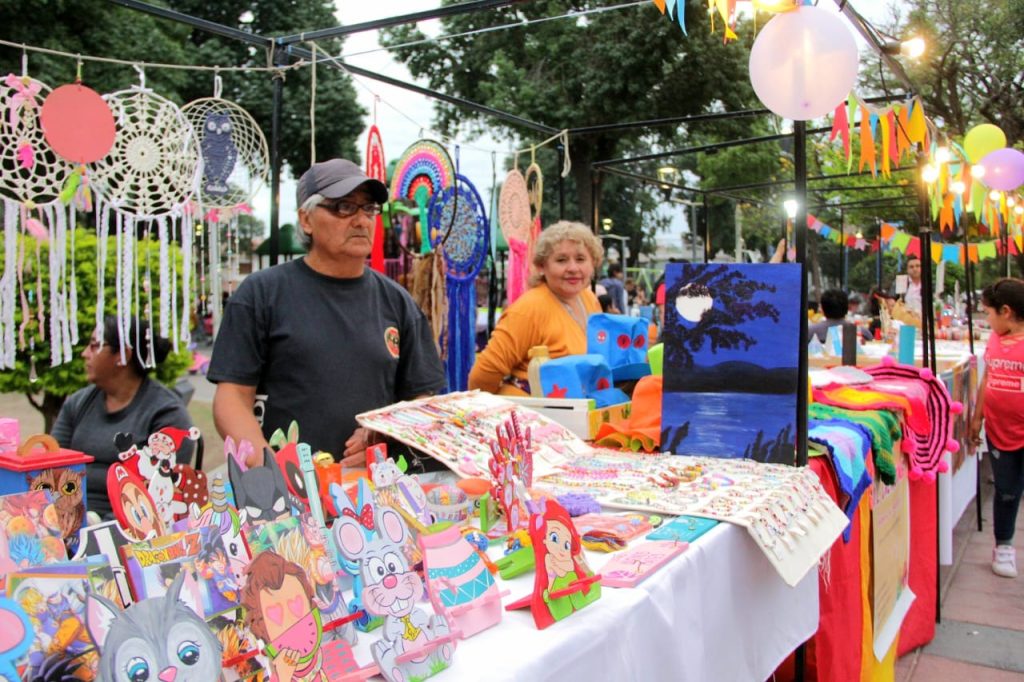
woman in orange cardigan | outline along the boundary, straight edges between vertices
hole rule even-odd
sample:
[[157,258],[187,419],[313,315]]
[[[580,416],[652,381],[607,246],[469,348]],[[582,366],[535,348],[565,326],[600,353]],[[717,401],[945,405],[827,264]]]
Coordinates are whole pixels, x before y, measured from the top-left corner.
[[561,221],[545,229],[536,243],[532,262],[538,272],[533,278],[533,287],[505,310],[486,347],[478,356],[469,376],[469,388],[507,395],[528,395],[528,352],[532,346],[545,345],[551,358],[585,353],[587,348],[586,325],[589,314],[601,312],[601,306],[591,289],[591,281],[603,258],[603,249],[599,240],[587,226],[577,222]]

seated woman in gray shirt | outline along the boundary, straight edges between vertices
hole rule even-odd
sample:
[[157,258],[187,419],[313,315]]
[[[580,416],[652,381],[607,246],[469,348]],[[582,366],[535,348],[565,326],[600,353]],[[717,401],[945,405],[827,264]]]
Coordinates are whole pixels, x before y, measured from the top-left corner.
[[82,354],[89,385],[68,397],[61,409],[52,430],[52,435],[62,447],[78,450],[94,457],[95,461],[87,466],[87,494],[88,510],[97,512],[101,517],[108,517],[112,512],[107,493],[107,471],[110,465],[118,461],[118,453],[129,448],[115,446],[115,436],[119,433],[131,434],[132,442],[141,448],[150,434],[164,427],[191,428],[192,421],[183,403],[176,393],[148,376],[147,360],[151,358],[158,364],[165,359],[170,349],[170,341],[154,336],[150,354],[150,325],[144,320],[134,320],[125,343],[125,356],[122,362],[117,317],[107,316]]

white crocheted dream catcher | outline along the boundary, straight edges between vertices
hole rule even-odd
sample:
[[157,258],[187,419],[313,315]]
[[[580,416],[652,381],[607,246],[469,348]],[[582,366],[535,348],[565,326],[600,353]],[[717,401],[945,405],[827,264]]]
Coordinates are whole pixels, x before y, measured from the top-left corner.
[[[49,87],[27,75],[27,63],[23,58],[23,76],[8,74],[0,83],[0,192],[3,214],[4,265],[0,283],[0,369],[14,369],[16,351],[29,349],[30,381],[36,381],[35,344],[50,341],[51,365],[57,365],[72,358],[72,346],[77,340],[77,325],[72,324],[77,312],[73,270],[67,268],[69,219],[73,234],[74,212],[59,203],[60,187],[73,168],[46,144],[40,119],[40,110]],[[43,284],[43,243],[47,251],[49,302],[47,307]],[[20,305],[21,320],[16,320],[16,311]],[[25,242],[29,236],[35,245]]]
[[536,269],[533,265],[534,246],[542,230],[542,220],[541,216],[543,200],[543,174],[535,159],[535,149],[531,149],[531,162],[525,173],[525,177],[531,217],[528,246],[528,268],[531,275],[535,273]]
[[[115,286],[120,337],[127,340],[133,311],[142,316],[136,259],[138,227],[147,238],[154,225],[160,241],[160,281],[159,334],[171,338],[174,349],[178,351],[178,342],[189,339],[190,318],[193,223],[188,209],[201,172],[199,143],[192,126],[175,104],[147,89],[140,68],[140,85],[104,96],[118,124],[117,135],[111,152],[92,166],[93,185],[96,189],[101,242],[105,243],[108,218],[114,217],[117,242],[117,280]],[[183,258],[180,310],[176,269],[171,262],[169,245],[180,232]],[[147,280],[144,289],[147,293],[145,316],[152,320],[152,300],[147,296],[153,289]],[[103,310],[103,292],[100,288],[96,306]],[[152,272],[146,247],[147,274]],[[148,366],[153,357],[142,359]]]
[[233,282],[239,271],[239,215],[252,213],[250,203],[257,192],[265,186],[269,172],[268,146],[262,130],[250,114],[237,104],[222,98],[222,80],[218,74],[214,80],[214,96],[191,101],[182,108],[182,112],[192,127],[198,143],[202,159],[202,173],[199,178],[196,199],[205,227],[201,234],[209,247],[209,289],[206,276],[200,277],[201,301],[211,301],[216,312],[215,318],[219,318],[221,257],[220,244],[222,233],[226,243],[226,269]]

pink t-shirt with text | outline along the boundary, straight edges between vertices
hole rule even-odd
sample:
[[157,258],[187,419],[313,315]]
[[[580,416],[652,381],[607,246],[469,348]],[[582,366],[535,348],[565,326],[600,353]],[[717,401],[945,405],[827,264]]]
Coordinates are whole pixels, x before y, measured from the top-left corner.
[[1024,448],[1024,333],[1004,336],[993,333],[986,348],[985,357],[987,380],[984,407],[985,431],[994,446],[1001,450],[1015,450]]

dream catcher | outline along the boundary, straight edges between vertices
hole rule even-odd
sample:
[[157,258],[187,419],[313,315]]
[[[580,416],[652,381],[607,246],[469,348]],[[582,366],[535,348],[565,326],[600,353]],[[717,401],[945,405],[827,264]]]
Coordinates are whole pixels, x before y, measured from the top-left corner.
[[[206,242],[212,284],[207,292],[206,263],[200,263],[200,301],[205,309],[206,300],[211,300],[218,319],[220,303],[221,241],[222,232],[226,243],[225,255],[229,276],[236,277],[239,271],[239,216],[252,213],[250,203],[257,192],[265,186],[269,167],[268,145],[261,129],[251,115],[238,105],[222,98],[222,79],[218,74],[214,79],[214,96],[189,102],[180,110],[190,125],[198,145],[202,161],[202,172],[198,180],[195,197],[204,225],[199,238]],[[186,229],[182,234],[182,247],[186,260],[183,274],[182,291],[190,291],[192,234]],[[165,252],[165,243],[161,240],[161,255]],[[161,269],[161,278],[167,273]]]
[[[117,244],[116,295],[120,337],[127,340],[133,308],[141,315],[139,270],[145,267],[146,317],[153,320],[151,275],[153,268],[146,248],[144,265],[136,263],[138,227],[147,247],[154,225],[160,242],[160,287],[159,330],[161,335],[170,336],[174,349],[189,337],[191,298],[189,275],[184,275],[179,309],[177,273],[169,253],[169,246],[180,232],[184,259],[183,272],[190,272],[193,219],[188,213],[188,204],[196,190],[201,171],[200,151],[197,136],[189,121],[175,104],[146,88],[144,74],[139,68],[140,85],[105,96],[119,127],[111,153],[93,165],[94,184],[97,190],[97,212],[100,216],[100,240],[105,244],[108,219],[114,218]],[[103,292],[98,292],[98,309],[103,310]],[[141,360],[149,366],[155,364],[152,355]],[[100,270],[105,269],[105,254],[101,254]]]
[[[30,382],[36,379],[34,352],[36,341],[46,342],[48,326],[52,366],[73,358],[72,346],[77,340],[77,326],[71,323],[78,313],[72,296],[74,272],[67,269],[67,245],[69,210],[59,203],[60,186],[73,170],[71,164],[56,154],[46,142],[40,117],[42,106],[49,87],[27,75],[27,63],[23,58],[23,76],[8,74],[0,84],[0,193],[3,199],[4,247],[4,268],[0,284],[0,369],[14,369],[16,350],[30,350]],[[48,241],[49,320],[44,296],[42,244]],[[35,238],[34,254],[26,252],[26,241],[17,239],[20,231]],[[15,321],[15,310],[20,304],[21,324]],[[69,212],[73,232],[74,211]],[[36,330],[28,330],[33,321],[37,323]]]
[[449,391],[466,391],[469,372],[475,357],[476,277],[487,258],[488,248],[489,225],[482,200],[472,183],[462,175],[457,175],[454,184],[433,195],[429,208],[429,222],[432,228],[435,249],[443,253],[446,267],[446,287],[448,302],[448,355],[446,365]]
[[429,253],[431,241],[428,231],[427,209],[430,198],[443,189],[452,186],[456,175],[454,166],[448,153],[440,143],[431,140],[423,139],[414,143],[407,148],[398,161],[392,177],[390,194],[392,201],[404,199],[414,201],[419,210],[421,254]]
[[498,212],[501,231],[509,247],[509,260],[507,272],[507,298],[510,305],[527,290],[527,280],[529,272],[529,258],[528,254],[532,221],[529,194],[526,180],[520,171],[514,167],[507,175],[501,189],[498,202]]
[[[379,130],[375,124],[370,127],[367,140],[366,163],[366,173],[369,178],[378,180],[386,185],[386,162],[382,141]],[[375,231],[370,262],[371,268],[381,273],[385,272],[384,255],[384,217],[383,213],[376,217]]]

